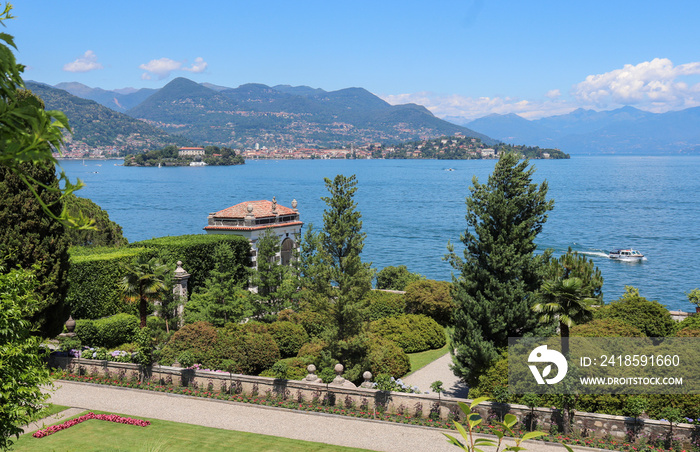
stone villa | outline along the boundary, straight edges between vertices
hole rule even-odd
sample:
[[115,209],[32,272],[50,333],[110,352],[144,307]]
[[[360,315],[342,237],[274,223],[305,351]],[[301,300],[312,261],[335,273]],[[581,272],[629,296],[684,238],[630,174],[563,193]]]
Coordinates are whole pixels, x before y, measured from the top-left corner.
[[283,265],[288,265],[292,258],[292,251],[300,245],[296,241],[301,232],[302,224],[297,207],[297,200],[291,202],[292,208],[278,205],[275,196],[271,201],[265,200],[244,202],[208,215],[208,225],[203,229],[209,234],[232,234],[246,237],[250,241],[253,254],[253,264],[257,267],[256,260],[257,251],[256,246],[257,241],[268,229],[272,229],[279,239],[281,251],[278,257]]

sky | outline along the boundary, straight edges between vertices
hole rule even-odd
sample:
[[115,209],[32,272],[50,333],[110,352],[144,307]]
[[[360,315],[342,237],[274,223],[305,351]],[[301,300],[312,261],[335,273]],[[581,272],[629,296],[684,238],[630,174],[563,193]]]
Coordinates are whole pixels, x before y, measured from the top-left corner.
[[568,113],[577,108],[609,110],[628,105],[647,111],[662,112],[700,106],[700,2],[685,0],[672,2],[615,0],[576,2],[558,0],[372,1],[274,1],[204,0],[200,2],[149,0],[94,1],[66,0],[55,2],[28,0],[14,4],[13,19],[5,22],[5,32],[15,37],[18,61],[26,66],[24,78],[53,85],[62,82],[77,82],[102,89],[159,88],[178,76],[232,88],[247,83],[305,85],[330,91],[361,86],[392,104],[414,102],[425,106],[439,117],[464,122],[491,114],[515,113],[529,119]]

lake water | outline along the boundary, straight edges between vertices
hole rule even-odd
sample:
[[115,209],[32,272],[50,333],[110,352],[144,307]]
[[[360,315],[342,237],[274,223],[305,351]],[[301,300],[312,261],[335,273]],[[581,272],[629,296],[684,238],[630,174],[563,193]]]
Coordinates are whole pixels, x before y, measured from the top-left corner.
[[[460,246],[459,236],[465,229],[465,200],[474,175],[484,184],[495,165],[495,160],[440,161],[431,160],[327,160],[249,161],[243,166],[214,167],[141,168],[114,166],[121,161],[84,161],[61,162],[71,179],[81,178],[87,185],[79,194],[92,200],[109,212],[111,219],[121,225],[130,242],[161,236],[203,233],[208,214],[244,201],[276,198],[279,204],[290,207],[292,199],[297,199],[302,221],[320,228],[325,204],[320,198],[328,194],[322,178],[357,174],[358,188],[355,199],[362,214],[363,230],[367,235],[362,257],[376,268],[401,264],[432,279],[450,280],[452,268],[442,260],[448,240]],[[548,197],[555,200],[555,207],[536,241],[540,249],[552,248],[558,256],[570,247],[589,256],[601,270],[605,281],[603,289],[606,303],[619,298],[627,285],[636,286],[647,299],[655,299],[672,309],[693,310],[684,293],[700,285],[700,157],[576,157],[569,160],[532,160],[536,170],[534,177],[538,183],[546,179],[549,185]],[[643,252],[648,259],[640,263],[628,263],[609,260],[606,252],[615,247],[632,247]]]

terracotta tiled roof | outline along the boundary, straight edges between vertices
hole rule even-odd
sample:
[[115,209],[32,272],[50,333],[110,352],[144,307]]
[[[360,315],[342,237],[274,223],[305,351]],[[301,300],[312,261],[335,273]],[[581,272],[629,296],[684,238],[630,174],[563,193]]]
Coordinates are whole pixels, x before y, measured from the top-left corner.
[[[253,208],[252,214],[253,214],[255,218],[274,217],[275,215],[272,211],[272,202],[267,200],[260,200],[258,201],[248,201],[240,203],[226,209],[219,211],[214,214],[214,218],[233,218],[240,219],[245,218],[247,211],[247,206],[252,204]],[[281,216],[288,215],[299,214],[290,208],[277,204],[276,209],[276,214]]]
[[205,230],[220,230],[243,231],[248,231],[265,229],[277,227],[288,226],[301,225],[304,223],[300,221],[293,221],[291,222],[287,222],[275,224],[268,224],[250,227],[251,226],[218,226],[210,225],[203,228]]

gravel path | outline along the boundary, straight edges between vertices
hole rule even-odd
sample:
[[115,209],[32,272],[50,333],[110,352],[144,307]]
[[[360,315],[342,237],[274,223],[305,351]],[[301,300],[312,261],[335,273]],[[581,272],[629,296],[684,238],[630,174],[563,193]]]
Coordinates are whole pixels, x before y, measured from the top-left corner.
[[450,397],[466,398],[468,394],[468,387],[457,377],[453,373],[449,368],[451,361],[451,356],[449,352],[441,357],[401,380],[406,384],[412,386],[417,386],[422,392],[431,392],[430,385],[437,380],[442,381],[444,390],[443,395]]
[[[447,442],[441,430],[437,429],[314,413],[302,412],[169,394],[72,382],[56,381],[57,390],[52,394],[51,402],[77,408],[108,411],[113,413],[152,418],[224,429],[279,436],[288,438],[388,452],[421,451],[442,452],[453,452],[458,450]],[[527,450],[539,452],[560,452],[565,450],[562,446],[533,442],[526,445]],[[576,450],[591,452],[595,449],[577,448]]]

